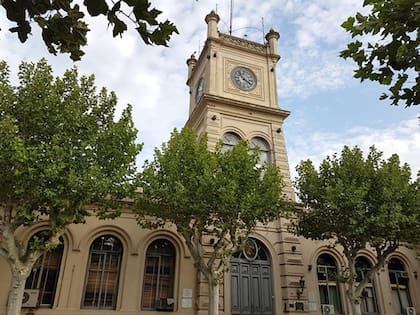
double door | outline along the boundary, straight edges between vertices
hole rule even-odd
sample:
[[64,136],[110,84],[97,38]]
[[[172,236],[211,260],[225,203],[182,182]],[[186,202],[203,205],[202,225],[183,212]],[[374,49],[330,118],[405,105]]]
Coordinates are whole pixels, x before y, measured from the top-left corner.
[[232,258],[230,271],[231,273],[231,315],[273,315],[273,299],[272,288],[271,265],[269,261],[259,260],[250,261],[244,258]]

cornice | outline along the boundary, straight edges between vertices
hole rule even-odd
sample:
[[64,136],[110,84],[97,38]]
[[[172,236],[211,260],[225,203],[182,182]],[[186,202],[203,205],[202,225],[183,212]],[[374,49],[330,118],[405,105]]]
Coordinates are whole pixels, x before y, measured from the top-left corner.
[[219,36],[218,41],[226,45],[230,46],[239,47],[255,53],[264,54],[264,56],[267,52],[267,45],[254,42],[241,38],[230,35],[219,33]]
[[282,117],[284,119],[290,115],[290,111],[260,105],[256,105],[251,103],[237,100],[229,98],[217,96],[210,94],[203,94],[200,101],[194,109],[185,125],[188,126],[194,121],[196,121],[202,115],[204,110],[209,108],[209,103],[224,104],[237,107],[248,110],[252,110],[257,112],[269,114]]

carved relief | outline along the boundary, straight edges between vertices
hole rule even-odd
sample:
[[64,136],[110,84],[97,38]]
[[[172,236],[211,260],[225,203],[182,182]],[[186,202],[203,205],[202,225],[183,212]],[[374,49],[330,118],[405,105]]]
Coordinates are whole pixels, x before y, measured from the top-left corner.
[[265,53],[266,51],[266,46],[258,43],[253,42],[240,38],[220,33],[219,36],[220,40],[221,40],[226,44],[231,44],[245,48],[254,51],[261,53]]

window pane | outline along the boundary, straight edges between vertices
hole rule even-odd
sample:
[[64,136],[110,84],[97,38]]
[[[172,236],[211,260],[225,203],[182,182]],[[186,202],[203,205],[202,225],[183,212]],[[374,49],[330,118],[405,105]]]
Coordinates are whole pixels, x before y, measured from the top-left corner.
[[230,132],[228,132],[223,135],[223,140],[222,153],[231,149],[239,143],[241,139],[236,133]]
[[330,289],[328,290],[329,296],[329,303],[327,304],[331,304],[334,305],[334,309],[336,313],[341,313],[341,305],[338,290],[339,289],[335,286],[330,286],[328,288]]
[[96,239],[91,246],[89,260],[89,264],[87,273],[83,303],[82,307],[101,309],[115,309],[118,289],[118,283],[122,253],[122,245],[120,241],[113,236],[107,235]]
[[63,245],[61,244],[53,251],[44,253],[36,262],[25,284],[25,289],[39,289],[39,300],[40,306],[51,307],[54,301],[55,293],[63,251]]
[[402,314],[402,312],[400,302],[398,295],[398,291],[396,289],[392,289],[392,299],[394,307],[394,309],[397,315]]
[[270,147],[266,140],[263,139],[259,137],[256,137],[251,140],[251,144],[250,145],[251,149],[258,148],[259,150],[259,163],[260,165],[265,164],[270,165],[271,163],[271,158]]
[[153,242],[148,248],[146,255],[144,278],[142,296],[142,309],[161,310],[173,310],[173,306],[172,303],[168,303],[168,299],[173,299],[174,274],[175,260],[175,249],[169,241],[162,239],[160,239]]
[[317,271],[319,288],[320,300],[321,304],[329,304],[334,305],[335,312],[339,315],[342,311],[341,308],[341,304],[339,292],[339,285],[337,281],[337,269],[335,261],[332,256],[327,254],[323,254],[318,257],[317,262]]

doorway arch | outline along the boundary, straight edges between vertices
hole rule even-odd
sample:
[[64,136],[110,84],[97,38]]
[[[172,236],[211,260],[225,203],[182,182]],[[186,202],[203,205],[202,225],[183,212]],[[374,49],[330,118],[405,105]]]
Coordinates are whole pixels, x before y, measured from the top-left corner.
[[231,315],[273,315],[272,275],[271,258],[268,250],[264,244],[258,240],[253,238],[248,238],[245,243],[244,249],[232,256],[230,264],[231,280]]

